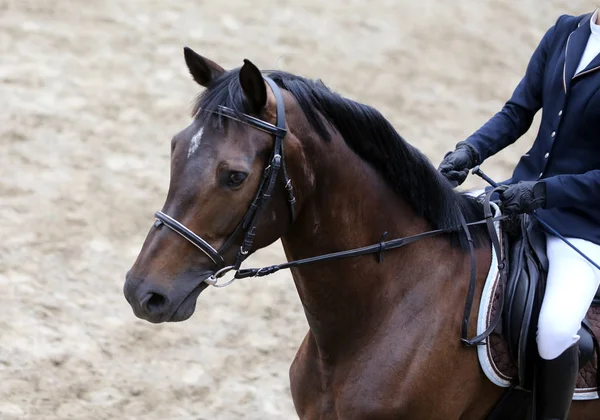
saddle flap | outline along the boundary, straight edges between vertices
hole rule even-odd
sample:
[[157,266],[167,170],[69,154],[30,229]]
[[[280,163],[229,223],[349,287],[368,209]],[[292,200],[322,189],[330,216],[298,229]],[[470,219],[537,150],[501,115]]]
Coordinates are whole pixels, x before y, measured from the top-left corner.
[[545,283],[545,276],[548,266],[548,261],[545,250],[545,237],[536,221],[528,215],[523,215],[518,218],[518,227],[508,238],[510,260],[509,273],[507,280],[505,300],[504,324],[506,328],[506,336],[510,353],[518,367],[518,381],[520,386],[526,387],[530,384],[532,379],[529,367],[534,360],[537,354],[535,343],[535,327],[539,313],[540,302],[543,295]]
[[533,379],[532,372],[529,368],[535,362],[537,351],[535,340],[536,332],[536,328],[540,305],[538,304],[540,293],[540,272],[537,263],[534,259],[530,251],[526,246],[525,251],[525,256],[526,262],[521,280],[527,283],[527,293],[523,302],[523,313],[521,321],[519,341],[518,344],[518,362],[519,380],[521,387],[526,388],[532,384]]
[[523,269],[523,263],[524,259],[523,248],[525,242],[522,237],[518,237],[511,243],[509,272],[505,289],[504,329],[508,342],[510,353],[515,361],[517,358],[517,349],[520,331],[521,322],[524,309],[524,299],[527,295],[529,282],[528,279],[521,280],[520,277],[526,274]]

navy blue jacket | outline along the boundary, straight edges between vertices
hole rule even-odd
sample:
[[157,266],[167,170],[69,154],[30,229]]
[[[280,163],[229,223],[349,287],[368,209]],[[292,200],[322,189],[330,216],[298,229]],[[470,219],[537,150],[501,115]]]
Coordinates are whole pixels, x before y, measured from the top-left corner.
[[479,152],[483,161],[514,142],[529,129],[537,110],[543,109],[542,119],[537,137],[530,151],[522,156],[511,178],[506,183],[516,183],[523,180],[543,180],[546,184],[547,193],[546,208],[538,211],[539,216],[565,236],[585,239],[600,245],[600,55],[595,58],[586,69],[575,75],[577,69],[591,32],[590,19],[592,14],[581,16],[561,16],[547,32],[531,58],[525,75],[504,107],[480,129],[467,139]]

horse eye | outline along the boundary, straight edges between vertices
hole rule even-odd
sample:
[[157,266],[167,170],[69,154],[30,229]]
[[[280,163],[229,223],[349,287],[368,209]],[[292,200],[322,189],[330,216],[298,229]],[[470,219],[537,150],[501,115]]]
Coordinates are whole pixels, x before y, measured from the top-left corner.
[[237,187],[241,185],[245,180],[247,178],[247,174],[243,172],[233,171],[229,173],[227,184],[228,187]]

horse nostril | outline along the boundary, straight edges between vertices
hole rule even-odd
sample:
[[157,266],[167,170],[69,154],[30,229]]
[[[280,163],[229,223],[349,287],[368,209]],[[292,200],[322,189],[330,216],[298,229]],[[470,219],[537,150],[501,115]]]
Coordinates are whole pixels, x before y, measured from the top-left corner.
[[144,300],[142,305],[146,310],[149,314],[159,313],[163,310],[167,303],[167,298],[159,293],[150,292]]

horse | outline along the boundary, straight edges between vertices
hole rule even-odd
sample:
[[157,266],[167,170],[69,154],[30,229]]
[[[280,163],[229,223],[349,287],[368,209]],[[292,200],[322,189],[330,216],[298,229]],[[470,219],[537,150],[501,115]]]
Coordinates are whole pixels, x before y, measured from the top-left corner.
[[[470,239],[457,227],[483,218],[482,206],[470,195],[455,191],[419,150],[405,141],[378,110],[340,96],[322,82],[280,71],[261,71],[247,59],[240,68],[229,70],[185,47],[185,61],[193,79],[205,89],[196,100],[191,124],[173,137],[171,144],[171,176],[166,201],[125,279],[124,294],[136,316],[153,323],[185,321],[193,314],[199,294],[226,272],[238,270],[246,256],[280,239],[289,262],[380,243],[384,238],[420,238],[380,255],[357,255],[342,259],[328,259],[290,268],[309,327],[289,370],[291,394],[299,419],[486,419],[505,391],[490,382],[481,371],[475,349],[465,347],[459,340],[464,323],[463,302],[469,291],[472,249],[477,263],[473,274],[476,309],[492,257],[491,244],[485,228],[473,226]],[[593,419],[600,408],[598,400],[573,403],[571,419]],[[418,237],[436,229],[442,234]],[[476,310],[469,310],[466,318],[477,317]],[[472,323],[467,332],[476,334]]]

